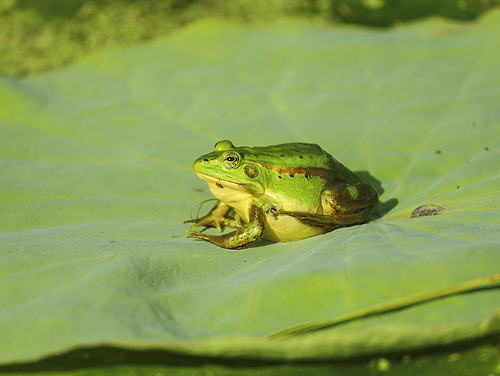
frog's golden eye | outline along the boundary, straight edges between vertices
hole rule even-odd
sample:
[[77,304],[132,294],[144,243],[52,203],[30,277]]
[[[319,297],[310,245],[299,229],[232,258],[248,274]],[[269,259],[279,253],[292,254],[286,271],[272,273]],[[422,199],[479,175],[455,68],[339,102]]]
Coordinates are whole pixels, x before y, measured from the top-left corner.
[[233,152],[227,152],[223,157],[223,164],[225,168],[231,169],[236,168],[239,164],[240,163],[240,159],[239,155]]

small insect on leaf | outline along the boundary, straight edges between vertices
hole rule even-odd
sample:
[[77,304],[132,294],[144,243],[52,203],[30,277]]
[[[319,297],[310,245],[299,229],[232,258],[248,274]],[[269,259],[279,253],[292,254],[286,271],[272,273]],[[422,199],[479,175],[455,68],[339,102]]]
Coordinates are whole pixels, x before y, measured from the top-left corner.
[[433,205],[424,205],[417,208],[412,212],[411,217],[411,218],[415,217],[424,216],[430,216],[439,214],[439,213],[445,209],[445,208],[439,206]]

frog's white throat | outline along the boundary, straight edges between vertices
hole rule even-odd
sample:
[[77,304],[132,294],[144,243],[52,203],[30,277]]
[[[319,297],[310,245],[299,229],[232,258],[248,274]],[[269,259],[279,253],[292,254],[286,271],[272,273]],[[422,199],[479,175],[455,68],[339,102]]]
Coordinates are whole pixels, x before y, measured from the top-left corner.
[[255,196],[248,188],[248,186],[242,183],[238,183],[211,176],[197,172],[198,177],[207,183],[212,194],[219,200],[232,207],[241,215],[248,220],[248,208],[252,200]]

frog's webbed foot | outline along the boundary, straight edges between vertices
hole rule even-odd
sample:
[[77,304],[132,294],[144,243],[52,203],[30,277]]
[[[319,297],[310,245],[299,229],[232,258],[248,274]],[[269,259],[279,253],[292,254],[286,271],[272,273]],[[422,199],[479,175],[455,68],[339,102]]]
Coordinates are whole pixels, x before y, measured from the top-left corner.
[[210,227],[214,227],[220,232],[222,232],[222,228],[227,227],[237,228],[241,227],[240,221],[234,218],[230,217],[226,217],[231,208],[227,205],[219,201],[210,211],[208,214],[200,218],[187,220],[182,223],[194,223],[191,229],[201,226]]
[[196,223],[190,227],[193,229],[202,226],[207,227],[211,227],[216,228],[220,233],[224,227],[237,228],[241,227],[241,223],[237,220],[233,218],[223,217],[223,218],[211,216],[210,214],[205,216],[198,219],[187,220],[182,223]]
[[231,249],[241,249],[262,237],[264,230],[264,211],[260,208],[254,205],[250,209],[250,222],[239,228],[235,231],[222,235],[213,235],[207,234],[190,229],[185,231],[192,233],[187,238],[194,238],[206,240],[221,247]]

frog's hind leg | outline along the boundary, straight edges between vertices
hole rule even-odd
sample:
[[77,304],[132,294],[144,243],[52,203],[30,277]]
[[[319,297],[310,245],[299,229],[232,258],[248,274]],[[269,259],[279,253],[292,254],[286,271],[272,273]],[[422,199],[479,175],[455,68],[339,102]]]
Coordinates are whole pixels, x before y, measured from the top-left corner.
[[278,214],[284,214],[292,216],[304,223],[313,226],[322,227],[331,230],[342,227],[360,224],[368,220],[378,204],[378,195],[374,188],[369,185],[361,183],[352,185],[342,182],[333,182],[327,184],[323,189],[321,193],[321,207],[318,214],[282,211]]
[[378,195],[375,189],[370,185],[362,183],[350,185],[343,182],[331,182],[324,187],[321,193],[321,200],[322,214],[329,216],[333,216],[339,220],[335,223],[344,224],[353,224],[362,223],[369,219],[378,204]]

